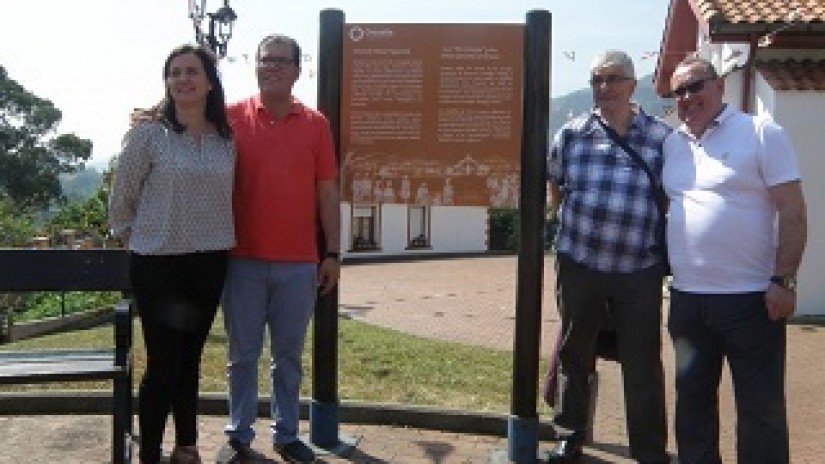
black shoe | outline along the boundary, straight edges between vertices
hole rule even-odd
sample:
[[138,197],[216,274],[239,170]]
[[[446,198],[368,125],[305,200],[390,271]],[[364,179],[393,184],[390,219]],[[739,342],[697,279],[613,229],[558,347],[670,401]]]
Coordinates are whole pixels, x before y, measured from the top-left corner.
[[549,454],[547,462],[558,464],[569,464],[576,463],[583,453],[584,432],[575,432],[572,434],[561,438],[553,450]]
[[300,440],[296,440],[285,444],[275,444],[274,449],[286,462],[296,464],[307,464],[315,462],[316,457],[313,451],[305,444]]
[[246,444],[234,439],[230,439],[226,445],[220,450],[217,461],[220,463],[235,464],[239,464],[247,462],[255,462],[261,459],[262,455],[251,448],[250,444]]

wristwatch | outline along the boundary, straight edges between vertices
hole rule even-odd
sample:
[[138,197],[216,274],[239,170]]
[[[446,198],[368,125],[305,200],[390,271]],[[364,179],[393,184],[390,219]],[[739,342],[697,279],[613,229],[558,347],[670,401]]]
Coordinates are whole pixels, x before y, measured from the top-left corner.
[[770,282],[779,286],[783,288],[791,291],[796,290],[797,284],[797,280],[796,276],[790,275],[775,275],[770,277]]

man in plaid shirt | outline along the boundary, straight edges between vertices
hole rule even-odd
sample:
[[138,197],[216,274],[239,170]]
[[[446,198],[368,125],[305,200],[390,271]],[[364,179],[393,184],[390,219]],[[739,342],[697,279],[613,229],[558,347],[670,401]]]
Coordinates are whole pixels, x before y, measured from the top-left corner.
[[[551,453],[549,462],[575,462],[581,454],[587,426],[592,375],[595,363],[596,338],[609,312],[616,329],[619,361],[622,368],[628,433],[632,458],[643,463],[668,462],[664,378],[661,356],[661,315],[664,250],[656,232],[660,215],[654,193],[660,182],[663,162],[662,145],[672,129],[662,121],[646,114],[630,100],[636,85],[633,63],[626,53],[612,50],[597,55],[592,65],[590,81],[595,109],[568,122],[556,134],[548,158],[548,178],[552,196],[551,206],[559,221],[556,243],[557,261],[557,300],[562,324],[560,352],[559,395],[554,423],[568,431]],[[628,145],[641,157],[656,178],[655,186],[645,171],[621,146],[619,139]]]

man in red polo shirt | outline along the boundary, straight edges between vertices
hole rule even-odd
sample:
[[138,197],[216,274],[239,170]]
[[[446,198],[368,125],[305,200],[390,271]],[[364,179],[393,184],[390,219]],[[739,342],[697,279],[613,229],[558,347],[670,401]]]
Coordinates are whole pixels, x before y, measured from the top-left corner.
[[[301,356],[308,323],[315,305],[317,291],[328,292],[336,285],[339,277],[340,211],[337,177],[338,173],[329,123],[321,113],[306,106],[292,96],[292,88],[300,73],[300,48],[294,39],[281,35],[272,35],[261,40],[256,55],[256,69],[260,94],[231,105],[227,109],[236,144],[237,160],[234,190],[234,209],[237,246],[231,253],[222,306],[229,343],[229,421],[225,429],[230,446],[241,460],[254,456],[249,446],[254,437],[253,425],[256,418],[258,390],[258,363],[262,350],[265,326],[269,328],[271,344],[272,430],[275,450],[289,463],[315,462],[313,451],[297,437],[299,421],[299,395],[302,373]],[[319,263],[316,222],[319,216],[327,252]]]

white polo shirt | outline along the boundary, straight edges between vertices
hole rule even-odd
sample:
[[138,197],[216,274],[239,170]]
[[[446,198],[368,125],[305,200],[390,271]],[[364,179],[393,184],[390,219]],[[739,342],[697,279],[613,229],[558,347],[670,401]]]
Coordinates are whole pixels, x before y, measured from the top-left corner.
[[673,275],[672,286],[678,290],[700,293],[737,293],[766,290],[774,268],[776,249],[776,210],[768,192],[769,187],[800,179],[795,152],[785,131],[770,119],[746,114],[727,104],[722,112],[700,138],[693,137],[684,126],[673,132],[664,143],[663,183],[670,200],[667,231],[669,257]]

